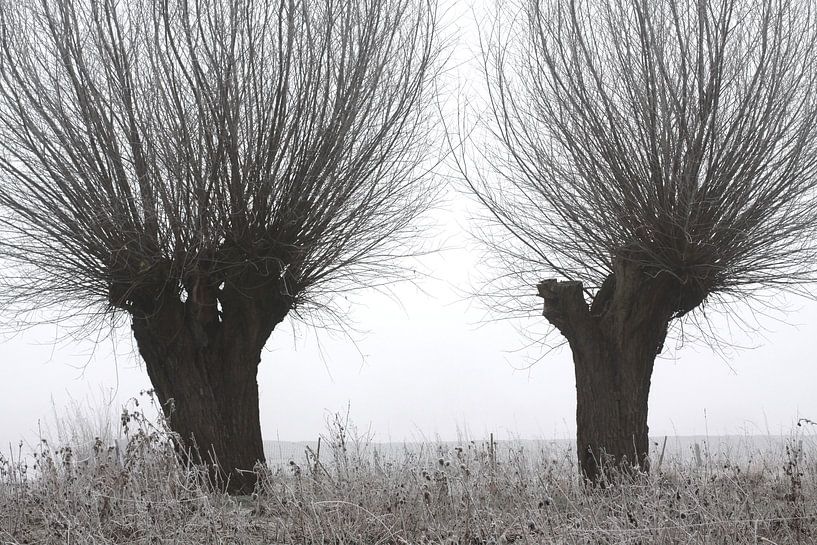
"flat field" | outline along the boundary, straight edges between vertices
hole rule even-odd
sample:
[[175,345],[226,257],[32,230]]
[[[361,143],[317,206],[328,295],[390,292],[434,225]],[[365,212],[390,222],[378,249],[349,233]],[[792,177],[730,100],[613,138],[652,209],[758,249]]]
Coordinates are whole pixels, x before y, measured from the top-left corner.
[[161,430],[144,423],[130,430],[127,440],[113,448],[101,440],[90,445],[54,446],[42,441],[31,458],[9,453],[0,459],[0,544],[88,543],[187,544],[225,543],[246,544],[509,544],[817,544],[817,434],[806,425],[788,437],[731,439],[725,442],[700,437],[656,440],[651,474],[611,474],[606,487],[589,487],[579,479],[572,448],[567,442],[507,441],[431,442],[383,445],[370,442],[339,425],[332,426],[318,443],[267,444],[271,463],[260,468],[256,494],[232,498],[217,491],[206,470],[181,463]]

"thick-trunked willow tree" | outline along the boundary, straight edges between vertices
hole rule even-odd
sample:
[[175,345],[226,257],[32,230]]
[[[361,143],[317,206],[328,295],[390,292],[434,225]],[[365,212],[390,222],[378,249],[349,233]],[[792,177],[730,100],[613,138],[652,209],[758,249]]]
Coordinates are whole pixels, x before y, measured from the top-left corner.
[[572,350],[577,387],[577,445],[581,468],[590,479],[599,480],[601,459],[646,468],[648,449],[647,403],[654,360],[662,351],[669,327],[702,305],[746,297],[766,288],[799,288],[814,277],[817,209],[817,62],[815,3],[809,0],[522,0],[510,25],[501,17],[483,42],[494,141],[499,143],[480,176],[461,169],[488,213],[481,235],[500,264],[502,275],[489,290],[506,309],[517,309],[520,291],[535,295],[534,285],[548,271],[558,277],[538,283],[538,295],[544,299],[544,317],[560,332]]
[[250,491],[255,479],[242,472],[263,459],[256,374],[263,347],[275,327],[292,311],[332,307],[332,293],[387,281],[400,271],[394,260],[411,251],[406,244],[421,234],[417,220],[434,195],[420,167],[427,161],[429,91],[437,60],[434,5],[423,0],[139,0],[0,0],[0,252],[5,268],[4,301],[8,308],[56,306],[63,310],[97,308],[129,314],[137,347],[173,430],[206,461],[215,457],[234,492]]

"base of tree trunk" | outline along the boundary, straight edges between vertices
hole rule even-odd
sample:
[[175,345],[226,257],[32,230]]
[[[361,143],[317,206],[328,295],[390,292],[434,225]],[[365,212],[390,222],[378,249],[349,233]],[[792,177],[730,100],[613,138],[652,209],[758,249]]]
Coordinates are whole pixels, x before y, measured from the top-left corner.
[[[257,479],[255,465],[265,461],[260,425],[257,384],[254,376],[239,395],[234,389],[217,387],[210,389],[218,393],[210,396],[176,386],[174,396],[163,404],[169,408],[165,413],[170,427],[180,438],[179,451],[185,461],[210,468],[210,480],[215,487],[236,495],[247,495],[253,492]],[[224,409],[232,404],[231,409]]]
[[649,446],[647,418],[647,404],[649,388],[649,379],[645,382],[626,382],[616,385],[614,381],[608,382],[604,379],[611,358],[586,361],[576,364],[577,399],[577,451],[583,475],[593,483],[603,483],[621,474],[629,474],[634,470],[648,471]]
[[217,361],[206,358],[190,358],[177,366],[178,375],[168,375],[164,369],[156,369],[155,365],[147,364],[148,371],[171,430],[178,435],[179,444],[177,449],[185,462],[209,467],[211,484],[232,494],[246,495],[253,492],[256,482],[255,465],[265,461],[260,425],[257,383],[255,373],[256,362],[244,361],[231,370],[216,375]]

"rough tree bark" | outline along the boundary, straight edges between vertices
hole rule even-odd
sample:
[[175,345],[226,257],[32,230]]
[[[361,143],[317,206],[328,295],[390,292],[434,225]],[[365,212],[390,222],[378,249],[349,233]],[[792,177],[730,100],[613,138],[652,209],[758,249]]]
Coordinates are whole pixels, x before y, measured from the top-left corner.
[[545,280],[538,285],[539,294],[544,300],[544,316],[567,340],[572,351],[575,370],[577,394],[577,450],[581,472],[595,484],[603,479],[603,467],[610,466],[626,470],[635,467],[648,471],[648,434],[647,413],[650,384],[655,358],[662,351],[670,321],[693,309],[703,301],[703,292],[695,287],[682,285],[675,277],[665,272],[645,270],[636,260],[620,257],[614,260],[613,272],[609,275],[589,305],[585,302],[582,283],[574,281]]
[[[280,275],[243,274],[242,278],[221,284],[204,274],[194,274],[186,285],[186,299],[179,297],[179,292],[157,283],[154,289],[141,288],[138,293],[118,294],[112,290],[112,301],[127,301],[128,310],[132,313],[132,328],[137,345],[170,427],[181,439],[180,452],[194,462],[208,464],[227,491],[233,494],[250,494],[253,490],[256,479],[253,469],[256,463],[265,461],[260,425],[257,369],[264,345],[277,324],[281,322],[291,308],[291,300],[285,296]],[[163,277],[163,272],[156,272],[157,279]]]

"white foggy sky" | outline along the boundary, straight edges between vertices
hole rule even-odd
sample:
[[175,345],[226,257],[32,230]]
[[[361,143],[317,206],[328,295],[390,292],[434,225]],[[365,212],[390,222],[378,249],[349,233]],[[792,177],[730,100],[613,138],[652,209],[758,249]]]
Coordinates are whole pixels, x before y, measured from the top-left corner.
[[[565,347],[529,367],[538,354],[537,348],[523,349],[527,342],[509,322],[484,322],[486,312],[477,301],[463,300],[463,293],[474,288],[480,265],[478,254],[468,250],[463,199],[455,197],[439,214],[442,224],[437,239],[451,249],[424,258],[423,266],[433,277],[394,287],[394,299],[371,291],[354,294],[355,345],[348,338],[297,326],[297,338],[288,318],[273,334],[263,355],[258,375],[262,430],[265,439],[311,440],[324,431],[326,415],[351,408],[350,417],[360,430],[371,428],[377,441],[428,438],[455,439],[462,430],[479,439],[492,432],[499,438],[572,438],[575,430],[575,386],[569,348]],[[735,340],[751,348],[735,351],[725,360],[701,344],[686,344],[671,357],[658,358],[652,381],[649,422],[651,435],[789,433],[799,416],[817,420],[817,368],[813,362],[817,344],[817,303],[790,296],[784,322],[761,318],[763,334],[738,335]],[[39,419],[46,422],[52,418],[52,405],[62,412],[71,398],[99,407],[102,390],[115,392],[117,405],[150,387],[146,372],[136,356],[127,328],[119,333],[116,349],[106,340],[94,349],[93,341],[55,343],[55,326],[40,326],[0,341],[0,452],[22,439],[36,440]],[[474,47],[473,16],[467,7],[446,14],[463,34],[455,64]]]

